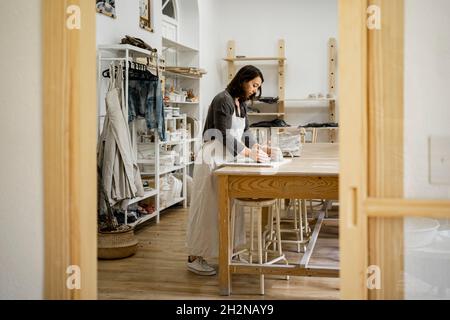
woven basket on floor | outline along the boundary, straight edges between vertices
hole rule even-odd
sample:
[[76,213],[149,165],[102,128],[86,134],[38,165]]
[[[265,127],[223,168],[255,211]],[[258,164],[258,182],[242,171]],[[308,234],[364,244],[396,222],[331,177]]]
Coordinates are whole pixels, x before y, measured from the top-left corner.
[[98,258],[107,260],[116,259],[120,259],[129,257],[135,254],[138,246],[138,242],[134,235],[134,229],[131,229],[123,231],[109,232],[98,232]]

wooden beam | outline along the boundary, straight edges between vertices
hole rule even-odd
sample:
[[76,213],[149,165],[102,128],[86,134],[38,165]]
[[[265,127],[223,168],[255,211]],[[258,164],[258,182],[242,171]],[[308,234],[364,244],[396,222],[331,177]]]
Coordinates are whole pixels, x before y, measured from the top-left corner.
[[230,243],[229,239],[230,231],[230,222],[229,215],[230,205],[228,187],[228,176],[218,176],[218,188],[219,192],[218,203],[220,212],[219,213],[219,241],[220,245],[219,252],[219,283],[220,295],[225,296],[229,296],[231,293],[231,276],[229,267],[227,267],[230,260],[231,252],[229,247]]
[[337,42],[335,38],[330,38],[328,44],[328,60],[329,58],[328,65],[329,72],[328,77],[328,92],[332,94],[335,94],[336,90],[336,82],[337,60]]
[[283,59],[278,61],[279,66],[278,75],[278,96],[280,100],[278,104],[278,113],[282,114],[284,119],[285,107],[285,53],[285,40],[281,39],[278,43],[278,56]]
[[227,46],[227,57],[226,61],[228,61],[228,81],[231,82],[231,81],[234,77],[236,73],[236,69],[234,64],[235,54],[235,41],[233,40],[229,40]]
[[[369,31],[369,157],[369,197],[380,198],[403,198],[403,174],[404,158],[403,137],[404,132],[403,120],[404,90],[403,83],[404,69],[403,65],[404,57],[404,0],[370,0],[368,5],[376,5],[381,9],[381,30],[374,29]],[[401,288],[403,281],[403,260],[398,258],[403,255],[403,218],[371,218],[369,222],[369,242],[370,254],[369,261],[370,265],[377,265],[383,270],[382,289],[370,291],[370,298],[379,300],[390,299],[403,299],[403,292]]]
[[361,200],[366,193],[367,177],[365,173],[367,165],[367,73],[367,35],[366,20],[367,0],[339,0],[339,7],[339,73],[339,96],[341,108],[340,119],[340,161],[341,165],[340,176],[340,214],[341,218],[340,227],[341,299],[367,299],[366,276],[368,251],[367,238],[367,219],[364,214]]
[[254,264],[250,265],[246,264],[232,264],[230,267],[232,274],[240,274],[257,275],[261,274],[268,275],[282,275],[295,276],[318,277],[335,278],[339,277],[339,269],[331,267],[330,268],[324,267],[318,267],[304,268],[297,265],[260,265]]
[[422,200],[394,199],[378,199],[372,198],[366,200],[365,203],[366,211],[369,217],[389,218],[410,217],[423,217],[446,218],[450,218],[450,201]]
[[229,176],[229,193],[232,198],[243,198],[247,197],[254,198],[268,198],[293,199],[297,198],[306,199],[317,199],[334,200],[339,199],[339,177],[333,177],[269,177],[271,176],[264,177],[258,176],[254,177],[248,176]]
[[238,57],[232,58],[226,58],[223,60],[229,62],[244,61],[279,61],[283,62],[287,59],[285,57],[279,56],[277,57],[246,57],[236,58]]
[[[42,0],[43,26],[43,63],[44,77],[43,81],[44,129],[45,251],[45,298],[58,300],[97,299],[97,213],[96,126],[96,75],[95,2],[88,0],[59,1]],[[81,22],[81,29],[70,29],[66,27],[66,21],[71,14],[67,12],[70,5],[78,6]],[[69,275],[65,272],[76,270],[80,270],[81,289],[68,289],[67,282]],[[71,265],[76,269],[70,270]]]
[[303,256],[300,262],[300,266],[308,269],[308,265],[314,249],[319,236],[320,231],[325,217],[325,212],[321,212],[316,223],[311,237],[304,255]]

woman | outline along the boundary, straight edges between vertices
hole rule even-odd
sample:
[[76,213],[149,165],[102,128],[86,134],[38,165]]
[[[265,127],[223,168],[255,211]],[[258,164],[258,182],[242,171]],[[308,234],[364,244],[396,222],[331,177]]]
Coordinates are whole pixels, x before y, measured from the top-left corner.
[[[264,77],[259,69],[253,66],[245,66],[238,72],[225,91],[218,94],[213,100],[209,109],[204,130],[204,138],[205,142],[200,152],[197,156],[194,171],[194,178],[187,232],[187,243],[189,256],[187,266],[188,270],[199,275],[216,275],[216,270],[206,263],[205,257],[214,258],[218,257],[219,241],[219,232],[217,191],[217,182],[214,171],[225,158],[232,159],[238,156],[249,158],[259,162],[265,162],[270,161],[268,148],[259,146],[249,131],[246,102],[261,96],[261,86],[264,81]],[[236,218],[236,246],[245,242],[245,233],[243,221],[243,215],[238,214]]]

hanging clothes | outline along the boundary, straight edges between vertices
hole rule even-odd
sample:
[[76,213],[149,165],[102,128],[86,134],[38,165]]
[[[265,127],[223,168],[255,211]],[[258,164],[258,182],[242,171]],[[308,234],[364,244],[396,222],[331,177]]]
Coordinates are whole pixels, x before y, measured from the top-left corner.
[[[128,122],[128,112],[123,107],[122,95],[123,91],[123,70],[121,66],[116,67],[111,63],[110,72],[110,82],[106,98],[106,115],[103,129],[99,140],[98,149],[98,165],[102,171],[102,183],[111,206],[116,206],[120,205],[124,210],[128,205],[128,200],[143,196],[144,192],[136,154],[133,150]],[[104,210],[104,201],[99,201]]]
[[163,105],[163,100],[161,84],[159,77],[152,74],[149,71],[135,70],[132,72],[141,72],[145,76],[141,78],[136,78],[130,77],[128,89],[129,89],[129,122],[133,121],[138,116],[146,118],[147,128],[157,130],[161,141],[166,141],[165,115]]

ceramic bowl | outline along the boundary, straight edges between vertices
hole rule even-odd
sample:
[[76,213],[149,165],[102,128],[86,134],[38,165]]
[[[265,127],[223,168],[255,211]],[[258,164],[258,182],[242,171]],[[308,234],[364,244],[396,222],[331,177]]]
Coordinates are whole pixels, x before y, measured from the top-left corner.
[[425,218],[409,218],[405,220],[405,243],[406,247],[413,248],[417,248],[424,247],[431,244],[434,240],[438,234],[438,230],[440,226],[439,222],[436,220]]

